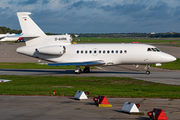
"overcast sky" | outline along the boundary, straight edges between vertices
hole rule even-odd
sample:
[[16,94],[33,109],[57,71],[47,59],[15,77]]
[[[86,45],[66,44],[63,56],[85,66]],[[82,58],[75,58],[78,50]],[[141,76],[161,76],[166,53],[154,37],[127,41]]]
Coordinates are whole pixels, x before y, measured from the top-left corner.
[[180,0],[0,0],[0,26],[4,26],[8,27],[12,29],[21,29],[17,17],[16,12],[29,12],[33,13],[30,16],[38,25],[44,32],[57,33],[123,33],[138,32],[149,33],[154,32],[158,33],[163,32],[180,32]]

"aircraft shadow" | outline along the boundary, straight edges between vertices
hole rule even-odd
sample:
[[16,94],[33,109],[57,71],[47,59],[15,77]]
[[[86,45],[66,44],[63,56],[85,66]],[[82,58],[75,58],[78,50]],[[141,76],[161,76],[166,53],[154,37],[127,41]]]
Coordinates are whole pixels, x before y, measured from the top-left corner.
[[[45,69],[41,70],[43,69],[38,70],[40,69],[0,69],[0,73],[1,75],[6,74],[10,75],[8,74],[17,75],[15,74],[22,75],[57,75],[57,74],[61,75],[63,74],[68,75],[75,74],[74,71],[75,70],[57,70],[53,69],[51,70],[47,69],[47,70]],[[107,74],[105,75],[110,74],[146,74],[143,72],[132,71],[128,72],[114,71],[92,71],[89,73],[84,73],[82,72],[83,75],[87,75],[102,74]],[[76,75],[80,75],[82,74],[78,74]],[[9,73],[6,73],[7,72]]]

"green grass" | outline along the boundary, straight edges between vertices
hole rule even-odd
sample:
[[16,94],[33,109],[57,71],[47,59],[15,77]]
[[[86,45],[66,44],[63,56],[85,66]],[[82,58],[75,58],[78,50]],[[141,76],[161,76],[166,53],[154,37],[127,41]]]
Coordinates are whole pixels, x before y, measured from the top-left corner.
[[[35,63],[18,63],[4,62],[0,62],[0,68],[16,69],[75,69],[75,66],[56,66],[58,67],[54,66],[42,65]],[[93,69],[96,67],[91,67],[91,69]],[[85,67],[80,67],[83,68]]]
[[[87,38],[75,38],[74,41],[78,43],[130,43],[134,42],[147,43],[163,44],[169,44],[179,46],[180,44],[180,39],[176,40],[178,39],[167,40],[169,39],[161,39],[145,38],[135,39],[131,38],[133,39],[119,38],[96,38],[98,37],[91,38],[85,37]],[[177,43],[173,43],[173,44],[169,42],[175,42]]]
[[[180,58],[177,58],[177,60],[173,62],[167,63],[163,63],[162,66],[157,66],[157,67],[165,69],[178,70],[180,70]],[[152,67],[155,67],[155,65],[152,65]]]
[[[45,96],[52,95],[53,90],[55,90],[57,96],[74,96],[77,91],[78,90],[89,91],[91,97],[96,97],[99,95],[104,95],[108,97],[125,97],[140,98],[138,97],[145,98],[172,98],[172,99],[176,98],[180,99],[180,86],[174,85],[167,85],[158,83],[154,83],[145,81],[132,79],[131,78],[109,77],[75,77],[65,76],[61,77],[51,76],[17,76],[11,75],[7,76],[5,75],[1,75],[0,78],[2,79],[6,79],[13,80],[10,82],[0,83],[0,94],[3,95],[43,95]],[[61,86],[73,86],[71,87],[59,87]]]

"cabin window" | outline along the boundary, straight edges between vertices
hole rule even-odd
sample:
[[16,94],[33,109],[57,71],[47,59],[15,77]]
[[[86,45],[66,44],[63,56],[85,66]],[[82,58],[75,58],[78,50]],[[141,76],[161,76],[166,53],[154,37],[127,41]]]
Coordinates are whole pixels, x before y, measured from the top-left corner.
[[114,53],[114,50],[112,50],[111,53]]
[[105,50],[103,50],[103,53],[105,53]]
[[87,50],[85,52],[87,55]]
[[81,53],[83,53],[83,50],[81,50]]
[[122,53],[122,50],[120,50],[120,53]]
[[89,53],[91,54],[92,52],[90,49]]
[[110,51],[108,49],[107,53],[109,54]]
[[125,55],[127,52],[127,50],[124,50]]
[[98,52],[95,50],[94,53],[95,54]]
[[116,53],[118,53],[118,50],[116,50]]
[[77,50],[77,54],[79,54],[79,50]]
[[101,52],[101,50],[99,50],[99,55]]
[[151,51],[151,48],[148,48],[147,51]]

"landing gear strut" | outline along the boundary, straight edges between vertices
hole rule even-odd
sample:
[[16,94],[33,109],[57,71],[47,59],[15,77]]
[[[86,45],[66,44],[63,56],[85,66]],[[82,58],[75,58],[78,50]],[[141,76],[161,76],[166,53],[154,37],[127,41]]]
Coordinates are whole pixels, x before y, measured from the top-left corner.
[[84,73],[89,73],[90,71],[90,67],[89,66],[85,66],[84,71],[83,69]]
[[146,70],[146,74],[149,75],[150,74],[149,67],[150,69],[150,65],[148,63],[145,68]]
[[[75,73],[77,74],[81,74],[82,70],[81,71],[80,66],[76,66]],[[85,66],[85,68],[83,70],[84,73],[89,73],[90,71],[90,67],[89,66]]]
[[75,72],[76,74],[80,74],[82,71],[80,68],[80,66],[76,66]]

